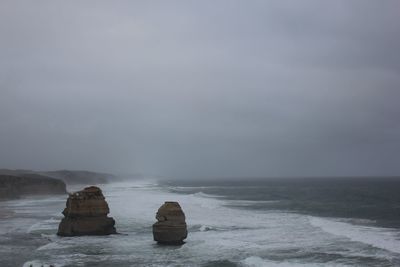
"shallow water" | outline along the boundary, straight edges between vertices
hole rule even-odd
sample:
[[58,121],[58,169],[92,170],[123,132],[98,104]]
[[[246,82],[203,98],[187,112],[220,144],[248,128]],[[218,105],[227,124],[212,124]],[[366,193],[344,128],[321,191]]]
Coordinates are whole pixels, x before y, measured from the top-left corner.
[[[115,218],[117,231],[121,234],[101,237],[67,237],[61,238],[55,235],[61,217],[61,212],[65,205],[66,196],[54,197],[38,197],[4,202],[0,202],[0,208],[16,212],[11,216],[0,219],[0,266],[39,266],[43,265],[66,266],[312,266],[400,266],[400,229],[377,226],[372,220],[360,218],[326,217],[284,209],[276,209],[277,199],[240,197],[237,193],[234,199],[220,189],[212,193],[203,186],[181,187],[145,182],[132,182],[101,185],[111,210],[111,216]],[[158,246],[152,239],[151,226],[155,221],[155,212],[164,201],[178,201],[186,214],[189,234],[184,246]]]

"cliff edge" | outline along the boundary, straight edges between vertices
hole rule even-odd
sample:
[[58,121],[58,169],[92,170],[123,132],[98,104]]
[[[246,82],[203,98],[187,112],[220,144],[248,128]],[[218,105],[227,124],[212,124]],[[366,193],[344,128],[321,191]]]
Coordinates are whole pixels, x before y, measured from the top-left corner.
[[9,175],[0,175],[0,200],[9,199],[14,199],[19,198],[23,196],[30,195],[59,194],[66,194],[66,185],[63,181],[56,179],[44,176],[33,174],[27,174],[19,176]]

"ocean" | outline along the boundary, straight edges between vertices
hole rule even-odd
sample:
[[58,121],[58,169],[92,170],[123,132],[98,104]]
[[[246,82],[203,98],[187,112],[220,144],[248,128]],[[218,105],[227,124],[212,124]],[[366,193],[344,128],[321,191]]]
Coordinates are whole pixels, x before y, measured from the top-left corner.
[[[108,236],[58,237],[56,231],[65,206],[66,196],[38,196],[0,202],[0,267],[69,266],[202,266],[207,267],[298,266],[400,266],[400,180],[393,178],[292,178],[281,179],[199,180],[192,181],[182,180],[157,182],[146,180],[100,185],[108,203],[119,234]],[[157,209],[166,201],[178,201],[185,212],[189,235],[183,246],[159,246],[152,240],[152,227]],[[67,189],[73,191],[83,189],[75,185]]]

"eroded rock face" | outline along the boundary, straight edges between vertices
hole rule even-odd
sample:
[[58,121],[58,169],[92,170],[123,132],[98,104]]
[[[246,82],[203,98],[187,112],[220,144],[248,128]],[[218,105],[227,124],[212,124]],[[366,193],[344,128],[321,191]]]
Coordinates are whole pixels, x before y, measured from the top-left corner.
[[66,207],[62,213],[65,216],[60,223],[57,235],[64,236],[98,235],[107,235],[116,233],[114,218],[106,217],[109,212],[109,208],[100,188],[93,186],[87,187],[82,190],[69,195],[66,203]]
[[165,202],[158,210],[156,217],[157,221],[153,226],[153,234],[154,240],[161,244],[183,244],[183,240],[187,237],[187,226],[185,220],[185,215],[180,206],[178,202]]

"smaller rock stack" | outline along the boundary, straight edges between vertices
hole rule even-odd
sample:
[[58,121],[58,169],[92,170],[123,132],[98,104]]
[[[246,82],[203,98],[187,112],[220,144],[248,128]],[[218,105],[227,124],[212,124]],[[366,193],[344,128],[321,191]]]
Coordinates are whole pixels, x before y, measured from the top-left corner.
[[115,223],[113,218],[106,216],[109,212],[109,208],[100,188],[94,186],[90,186],[81,191],[79,191],[69,195],[66,203],[66,207],[62,213],[65,216],[60,223],[57,235],[62,236],[100,235],[116,234]]
[[156,217],[157,221],[153,226],[153,234],[154,240],[161,244],[168,244],[175,245],[184,244],[183,240],[187,237],[187,226],[185,220],[185,215],[180,206],[178,202],[165,202],[158,210]]

